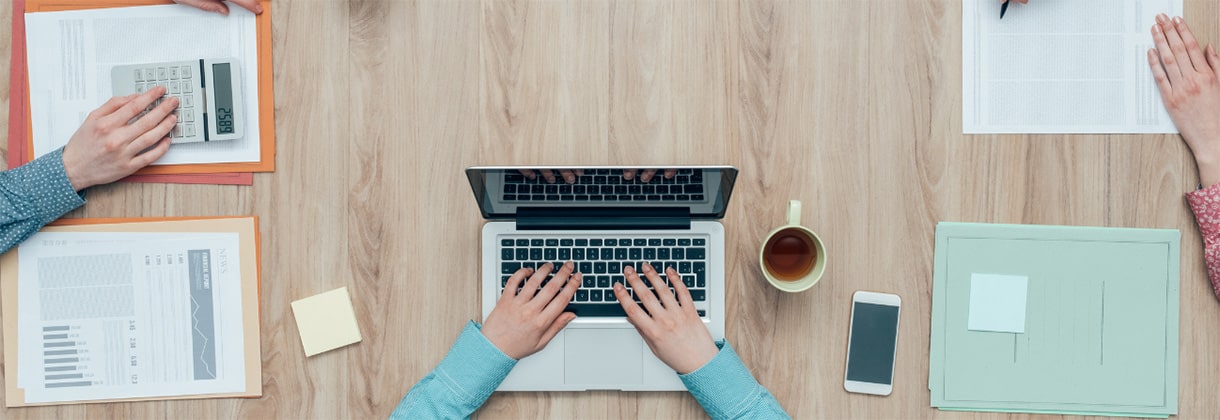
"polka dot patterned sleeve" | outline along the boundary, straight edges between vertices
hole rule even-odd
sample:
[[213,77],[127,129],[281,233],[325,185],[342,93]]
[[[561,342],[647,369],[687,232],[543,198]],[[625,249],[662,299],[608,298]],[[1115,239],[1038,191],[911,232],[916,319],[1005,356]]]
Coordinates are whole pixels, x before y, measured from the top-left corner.
[[1194,214],[1204,242],[1204,251],[1207,269],[1214,293],[1220,298],[1220,184],[1216,184],[1187,194],[1186,198]]
[[84,195],[76,192],[67,177],[62,158],[62,148],[36,159],[22,166],[0,173],[0,252],[5,252],[30,236],[46,224],[55,220],[64,214],[85,204]]

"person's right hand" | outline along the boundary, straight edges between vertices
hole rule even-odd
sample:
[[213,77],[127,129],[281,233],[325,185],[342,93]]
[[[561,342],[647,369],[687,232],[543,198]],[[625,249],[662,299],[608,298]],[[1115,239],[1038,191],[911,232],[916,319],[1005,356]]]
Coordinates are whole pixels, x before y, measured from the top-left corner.
[[1157,15],[1157,23],[1151,28],[1156,49],[1148,50],[1148,61],[1167,110],[1194,156],[1199,170],[1200,183],[1206,187],[1220,182],[1220,81],[1220,60],[1214,47],[1209,44],[1205,53],[1182,18],[1177,16],[1171,20],[1167,15]]
[[[224,15],[229,15],[229,8],[222,0],[174,0],[175,3],[191,6],[205,11],[214,12]],[[261,14],[263,10],[258,0],[230,0],[235,4],[256,14]]]
[[114,97],[89,114],[81,126],[72,136],[63,151],[63,162],[67,176],[74,189],[79,191],[92,186],[117,181],[154,162],[169,150],[170,140],[167,135],[177,122],[177,118],[171,113],[179,104],[176,98],[165,98],[162,103],[128,126],[129,122],[165,93],[165,87],[157,87],[142,94],[119,97]]
[[[635,178],[638,173],[641,182],[649,182],[655,175],[659,171],[656,169],[646,169],[641,171],[634,169],[627,169],[623,171],[623,178],[627,180],[631,180]],[[662,176],[667,179],[672,179],[677,175],[678,171],[677,169],[665,169]]]
[[[539,286],[554,268],[552,263],[543,264],[537,271],[524,267],[510,277],[498,302],[484,323],[481,332],[494,346],[513,359],[519,360],[541,350],[570,322],[576,318],[576,314],[564,310],[581,283],[582,273],[572,274],[575,265],[569,260],[540,291]],[[531,278],[522,285],[523,278],[532,274]],[[516,292],[520,286],[521,292]]]
[[680,374],[691,373],[708,363],[719,352],[708,330],[698,315],[688,289],[682,282],[677,272],[671,267],[667,269],[667,278],[677,280],[672,282],[677,298],[650,264],[644,263],[641,269],[657,293],[651,293],[632,266],[624,267],[624,273],[633,290],[639,295],[646,312],[635,303],[631,295],[621,283],[613,284],[616,298],[627,314],[627,318],[639,332],[652,351],[660,360]]

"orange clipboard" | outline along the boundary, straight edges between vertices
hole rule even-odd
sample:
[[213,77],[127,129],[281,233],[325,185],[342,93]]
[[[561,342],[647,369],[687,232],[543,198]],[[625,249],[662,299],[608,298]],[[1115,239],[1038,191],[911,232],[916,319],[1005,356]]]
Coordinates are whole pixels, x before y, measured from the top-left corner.
[[17,371],[19,364],[17,326],[19,301],[17,296],[18,246],[0,256],[0,295],[3,313],[4,365],[10,367],[5,373],[5,406],[10,407],[139,401],[170,400],[211,398],[257,398],[262,396],[260,305],[261,275],[261,239],[256,216],[236,217],[204,217],[61,219],[45,227],[40,231],[101,232],[230,232],[239,234],[242,280],[242,314],[246,391],[241,393],[185,395],[179,396],[98,400],[69,401],[48,403],[26,404],[24,389],[18,386]]
[[[271,25],[271,0],[259,0],[264,10],[256,19],[259,102],[258,107],[260,126],[260,158],[258,162],[159,165],[149,166],[137,171],[135,175],[168,174],[193,174],[247,172],[272,172],[275,168],[275,138],[273,76]],[[26,0],[26,12],[43,12],[87,9],[174,4],[169,0]],[[25,98],[25,113],[28,127],[32,126],[32,118],[29,91],[27,87]],[[32,136],[27,142],[27,160],[33,160]],[[28,71],[25,85],[28,86]]]

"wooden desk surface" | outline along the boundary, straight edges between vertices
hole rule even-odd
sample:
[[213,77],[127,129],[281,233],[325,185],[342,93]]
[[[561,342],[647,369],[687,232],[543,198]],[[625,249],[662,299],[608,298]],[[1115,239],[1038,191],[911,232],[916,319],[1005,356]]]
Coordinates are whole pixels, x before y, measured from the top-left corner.
[[[952,0],[664,1],[276,0],[274,14],[278,171],[256,175],[254,187],[123,184],[94,188],[87,206],[69,217],[260,215],[263,240],[262,328],[264,398],[131,403],[3,410],[4,418],[373,418],[387,416],[407,390],[441,359],[467,320],[481,316],[478,295],[480,217],[461,169],[480,164],[732,164],[742,170],[727,218],[728,337],[761,383],[797,418],[957,418],[1026,416],[939,412],[930,408],[927,380],[934,225],[951,221],[1169,228],[1182,230],[1180,419],[1220,417],[1215,395],[1220,386],[1220,306],[1207,284],[1198,232],[1182,196],[1198,182],[1189,152],[1176,135],[970,136],[961,135],[960,1]],[[895,292],[904,299],[894,395],[883,398],[845,393],[842,383],[851,292],[862,289]],[[686,393],[497,393],[477,416],[489,418],[698,418],[706,415]],[[804,201],[804,222],[824,238],[832,259],[823,281],[809,292],[789,296],[766,285],[755,258],[765,232],[780,223],[787,199]],[[288,302],[341,286],[349,287],[365,337],[361,344],[305,359]],[[1187,14],[1202,42],[1220,42],[1220,4],[1212,0],[1187,0]],[[0,54],[8,57],[9,33],[0,30]],[[10,10],[4,5],[1,25],[8,29]]]

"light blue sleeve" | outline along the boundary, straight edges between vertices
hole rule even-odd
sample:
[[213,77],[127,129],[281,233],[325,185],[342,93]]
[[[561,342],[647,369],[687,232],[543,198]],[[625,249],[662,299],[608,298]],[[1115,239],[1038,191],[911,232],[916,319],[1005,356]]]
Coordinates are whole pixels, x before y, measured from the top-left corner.
[[504,354],[482,335],[478,324],[470,322],[440,364],[409,391],[391,415],[390,419],[442,419],[467,418],[485,402],[518,362]]
[[68,179],[63,163],[61,148],[19,167],[0,173],[0,253],[7,251],[29,237],[45,225],[55,220],[64,214],[85,204],[84,196],[74,190]]
[[715,357],[700,369],[680,377],[687,388],[712,419],[791,419],[774,397],[762,385],[758,383],[729,344],[723,341],[716,344],[721,350]]

